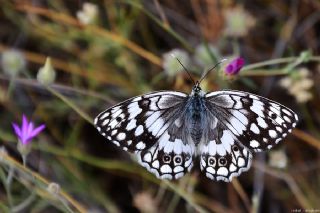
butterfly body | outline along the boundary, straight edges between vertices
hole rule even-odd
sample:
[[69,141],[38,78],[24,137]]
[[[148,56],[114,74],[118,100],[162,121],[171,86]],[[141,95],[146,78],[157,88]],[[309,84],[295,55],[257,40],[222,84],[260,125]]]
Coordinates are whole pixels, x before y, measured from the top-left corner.
[[168,91],[154,92],[129,99],[104,111],[97,116],[94,122],[97,129],[107,140],[127,151],[134,152],[138,159],[139,163],[159,178],[168,179],[176,179],[181,177],[191,170],[195,157],[200,158],[200,169],[210,179],[229,182],[234,177],[249,169],[251,165],[252,153],[270,149],[285,137],[297,123],[298,117],[292,110],[280,104],[260,96],[245,92],[228,90],[204,93],[197,82],[189,95],[180,92]]

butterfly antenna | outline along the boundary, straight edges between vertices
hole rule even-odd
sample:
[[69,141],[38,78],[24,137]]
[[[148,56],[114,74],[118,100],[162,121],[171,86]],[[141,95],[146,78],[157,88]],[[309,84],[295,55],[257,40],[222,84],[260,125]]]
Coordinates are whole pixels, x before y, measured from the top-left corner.
[[190,79],[193,83],[195,85],[196,84],[192,77],[191,78],[191,74],[190,73],[187,69],[181,62],[177,57],[176,59],[184,69],[188,75]]
[[223,59],[217,63],[211,68],[205,72],[204,73],[201,78],[200,77],[199,83],[213,70],[219,65],[228,59]]

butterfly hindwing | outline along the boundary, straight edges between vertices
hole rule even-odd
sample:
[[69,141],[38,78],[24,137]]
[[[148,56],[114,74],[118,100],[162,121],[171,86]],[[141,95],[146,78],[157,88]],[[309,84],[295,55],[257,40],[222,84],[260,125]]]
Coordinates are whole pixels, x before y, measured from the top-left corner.
[[288,108],[278,103],[263,97],[248,93],[239,91],[226,91],[213,92],[206,94],[206,106],[208,110],[214,112],[214,115],[223,126],[231,131],[234,136],[243,146],[248,148],[248,149],[256,152],[268,150],[280,142],[296,125],[298,118],[294,112]]
[[201,152],[200,157],[200,166],[201,170],[205,173],[207,177],[213,180],[229,182],[234,177],[239,176],[242,172],[246,171],[250,168],[252,156],[251,152],[237,142],[232,136],[229,130],[224,130],[222,134],[223,135],[223,139],[220,144],[216,141],[209,141],[208,144],[204,145],[200,147]]
[[185,141],[181,140],[180,135],[175,135],[174,139],[171,138],[169,131],[165,131],[163,135],[159,139],[158,143],[155,143],[151,148],[138,152],[138,160],[141,165],[145,167],[159,178],[166,179],[177,179],[181,177],[187,173],[192,168],[193,164],[193,157],[195,149],[194,144],[189,144]]

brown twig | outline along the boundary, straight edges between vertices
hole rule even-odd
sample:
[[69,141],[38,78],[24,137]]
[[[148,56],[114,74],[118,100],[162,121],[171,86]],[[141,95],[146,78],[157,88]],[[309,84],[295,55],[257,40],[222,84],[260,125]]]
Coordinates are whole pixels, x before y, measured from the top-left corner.
[[292,133],[293,135],[310,145],[318,149],[319,151],[320,149],[320,141],[314,137],[309,134],[304,132],[304,131],[297,129],[295,129]]
[[163,23],[163,26],[167,28],[170,28],[170,25],[166,16],[158,0],[153,0],[154,3],[158,12],[159,12],[160,17]]

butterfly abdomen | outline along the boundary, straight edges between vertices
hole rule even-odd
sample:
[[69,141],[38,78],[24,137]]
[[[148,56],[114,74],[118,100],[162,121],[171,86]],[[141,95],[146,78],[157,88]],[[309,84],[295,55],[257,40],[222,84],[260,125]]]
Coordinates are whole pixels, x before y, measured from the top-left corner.
[[205,119],[204,114],[204,107],[202,98],[198,96],[195,96],[191,98],[193,99],[189,109],[188,112],[190,116],[190,126],[189,124],[190,130],[190,134],[193,141],[196,145],[200,143],[203,133],[204,126],[203,124],[205,123],[204,120]]

